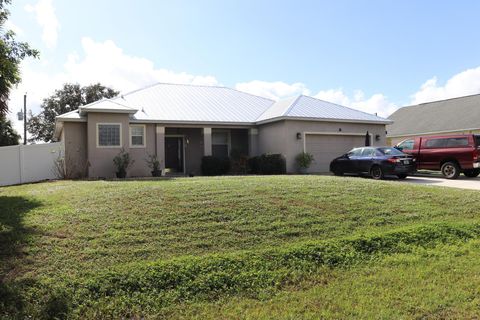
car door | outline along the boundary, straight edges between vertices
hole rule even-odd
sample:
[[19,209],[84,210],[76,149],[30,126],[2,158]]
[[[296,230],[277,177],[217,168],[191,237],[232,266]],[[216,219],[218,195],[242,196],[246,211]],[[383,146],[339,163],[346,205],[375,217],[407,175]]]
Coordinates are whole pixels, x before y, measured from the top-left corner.
[[345,161],[344,166],[345,164],[344,171],[344,172],[351,173],[358,173],[359,171],[358,167],[362,152],[363,148],[356,148],[352,150],[347,154],[348,160],[349,161]]
[[362,149],[362,152],[360,157],[356,160],[357,162],[357,171],[362,173],[369,172],[373,161],[373,158],[375,154],[375,148],[374,148],[367,147]]

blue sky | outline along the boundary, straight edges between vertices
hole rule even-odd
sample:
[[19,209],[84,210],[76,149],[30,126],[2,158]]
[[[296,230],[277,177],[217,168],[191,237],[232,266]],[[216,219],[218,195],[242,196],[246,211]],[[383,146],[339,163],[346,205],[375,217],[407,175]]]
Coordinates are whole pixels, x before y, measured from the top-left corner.
[[16,0],[11,7],[10,27],[17,31],[19,38],[29,42],[41,51],[41,59],[24,63],[24,82],[12,96],[12,109],[16,109],[23,91],[29,92],[29,108],[36,113],[41,100],[67,80],[86,84],[98,81],[122,91],[128,91],[157,81],[224,85],[277,99],[300,93],[308,94],[369,112],[387,116],[399,106],[480,92],[480,42],[475,40],[480,29],[480,2],[476,1],[272,1],[213,1],[118,1]]

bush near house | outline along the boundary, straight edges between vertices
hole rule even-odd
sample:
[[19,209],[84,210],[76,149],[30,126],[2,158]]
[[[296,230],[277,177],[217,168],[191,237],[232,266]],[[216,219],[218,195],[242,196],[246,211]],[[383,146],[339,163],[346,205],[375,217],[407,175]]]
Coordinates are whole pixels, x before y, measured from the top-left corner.
[[212,156],[205,156],[202,158],[201,167],[202,175],[207,176],[211,176],[224,175],[230,172],[230,159],[228,158],[220,158]]
[[253,157],[248,160],[248,164],[250,169],[250,173],[257,174],[269,175],[276,174],[286,174],[286,161],[283,155],[279,154],[264,154],[260,156]]

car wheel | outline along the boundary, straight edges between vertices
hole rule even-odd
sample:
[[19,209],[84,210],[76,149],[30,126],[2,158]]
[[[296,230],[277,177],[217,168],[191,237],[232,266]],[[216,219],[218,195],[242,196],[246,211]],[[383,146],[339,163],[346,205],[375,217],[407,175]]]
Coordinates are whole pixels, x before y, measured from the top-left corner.
[[333,173],[335,176],[342,176],[345,174],[343,172],[338,170],[334,170]]
[[466,170],[463,172],[466,177],[474,178],[478,176],[480,173],[480,169],[473,169],[469,170]]
[[407,175],[405,174],[399,174],[396,176],[400,179],[402,179],[402,180],[407,178]]
[[460,173],[460,169],[458,165],[454,162],[445,162],[441,167],[441,171],[445,178],[450,179],[457,179]]
[[381,167],[377,165],[378,166],[373,166],[370,171],[370,174],[373,179],[378,180],[383,179],[384,175],[383,171]]

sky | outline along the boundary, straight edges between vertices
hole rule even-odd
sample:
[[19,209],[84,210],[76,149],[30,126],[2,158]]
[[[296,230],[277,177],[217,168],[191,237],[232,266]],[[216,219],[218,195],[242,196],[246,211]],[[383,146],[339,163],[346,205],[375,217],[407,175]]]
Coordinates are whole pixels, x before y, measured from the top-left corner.
[[480,1],[380,0],[293,1],[277,0],[138,0],[134,1],[118,0],[15,0],[9,7],[11,14],[5,29],[11,29],[17,33],[18,40],[26,41],[40,51],[40,59],[27,59],[21,64],[23,82],[12,92],[10,103],[11,116],[18,131],[23,132],[22,122],[16,121],[16,113],[23,107],[23,94],[27,92],[27,108],[35,114],[39,112],[42,100],[68,82],[86,85],[99,82],[122,92],[128,92],[157,82],[184,83],[225,86],[274,99],[280,99],[300,94],[305,94],[385,117],[402,106],[466,95],[480,93],[480,44],[478,40]]

